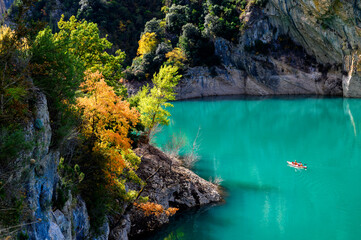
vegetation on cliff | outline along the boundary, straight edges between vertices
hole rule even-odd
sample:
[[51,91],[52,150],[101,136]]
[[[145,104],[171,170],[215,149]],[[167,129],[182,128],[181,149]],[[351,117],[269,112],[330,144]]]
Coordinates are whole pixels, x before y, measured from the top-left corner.
[[[27,132],[23,129],[33,120],[40,130],[43,123],[32,117],[32,100],[38,88],[47,95],[52,130],[54,131],[52,138],[53,147],[60,146],[65,138],[74,133],[74,129],[78,130],[77,137],[80,143],[74,159],[64,158],[61,163],[64,180],[53,205],[61,209],[66,200],[68,193],[64,191],[77,189],[81,193],[89,206],[91,222],[96,229],[102,224],[106,215],[121,215],[134,204],[139,208],[144,209],[145,213],[173,215],[177,209],[166,209],[155,203],[147,203],[148,199],[140,196],[141,190],[135,191],[128,188],[130,181],[142,190],[146,184],[135,174],[141,159],[132,152],[132,145],[137,136],[146,141],[142,134],[148,136],[155,123],[167,124],[166,101],[175,99],[173,89],[180,77],[177,73],[178,68],[168,65],[163,67],[158,74],[154,75],[154,88],[149,92],[144,90],[138,97],[138,102],[133,101],[131,107],[126,95],[126,90],[122,83],[121,74],[125,54],[119,50],[112,55],[105,51],[113,45],[106,39],[100,36],[97,24],[83,20],[77,20],[73,15],[67,22],[62,17],[58,23],[58,31],[54,34],[48,26],[31,36],[28,25],[17,22],[14,29],[4,25],[0,30],[1,64],[1,137],[0,149],[2,167],[0,171],[0,210],[8,213],[0,217],[1,232],[2,236],[17,234],[19,223],[24,220],[26,191],[22,194],[11,191],[12,177],[7,174],[25,166],[13,164],[19,153],[26,150],[27,143],[22,144],[22,148],[18,147],[19,141],[25,142]],[[147,106],[152,108],[152,121],[148,121],[150,116]],[[29,165],[34,163],[29,159],[21,164]]]

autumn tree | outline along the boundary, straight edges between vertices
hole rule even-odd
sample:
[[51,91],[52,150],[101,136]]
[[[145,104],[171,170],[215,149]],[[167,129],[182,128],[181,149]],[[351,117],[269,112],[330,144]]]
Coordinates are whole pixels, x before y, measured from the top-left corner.
[[133,154],[131,150],[131,140],[127,137],[130,128],[134,126],[138,123],[139,115],[138,111],[134,108],[130,108],[129,103],[116,95],[112,87],[107,85],[101,73],[97,72],[93,73],[87,70],[85,77],[85,81],[81,86],[84,96],[77,99],[77,106],[82,114],[82,119],[81,132],[91,146],[93,152],[103,155],[106,162],[106,168],[103,169],[110,184],[125,189],[120,179],[125,169],[131,178],[135,177],[135,172],[141,160]]
[[82,96],[77,98],[77,108],[81,115],[82,123],[80,127],[81,136],[83,140],[82,149],[82,154],[79,159],[78,163],[85,173],[85,177],[79,188],[90,210],[91,223],[93,227],[99,226],[104,223],[104,218],[110,211],[121,214],[124,210],[122,207],[124,202],[131,202],[137,197],[137,192],[126,189],[126,183],[130,181],[143,185],[143,183],[138,177],[135,172],[140,162],[140,158],[131,150],[131,141],[128,136],[129,130],[139,122],[139,113],[135,108],[131,108],[128,102],[116,95],[112,87],[106,83],[101,73],[88,71],[85,74],[85,81],[81,84]]
[[159,43],[157,39],[156,33],[152,32],[153,33],[147,32],[141,36],[141,38],[138,43],[139,43],[139,45],[137,53],[139,56],[143,56],[144,55],[155,51],[158,44]]
[[143,211],[144,215],[146,216],[155,215],[153,216],[159,217],[163,214],[165,214],[167,216],[171,216],[175,214],[179,209],[170,207],[166,209],[161,205],[153,202],[147,202],[145,203],[134,203],[134,206]]
[[166,62],[167,64],[175,66],[181,69],[183,68],[187,60],[187,58],[185,52],[180,48],[176,47],[171,51],[167,53],[166,54],[167,62]]
[[173,106],[169,101],[175,100],[175,93],[174,89],[182,75],[178,75],[178,68],[174,66],[162,66],[158,74],[154,74],[153,81],[154,87],[150,89],[148,85],[143,87],[141,91],[138,94],[139,103],[138,107],[141,114],[140,118],[142,123],[146,129],[146,135],[149,139],[150,134],[154,127],[158,124],[164,125],[168,125],[169,121],[168,117],[170,116],[169,112],[164,108]]

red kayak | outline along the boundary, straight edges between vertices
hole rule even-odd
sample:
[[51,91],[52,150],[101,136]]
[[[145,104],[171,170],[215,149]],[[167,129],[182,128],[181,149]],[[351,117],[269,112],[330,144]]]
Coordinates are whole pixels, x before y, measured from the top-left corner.
[[288,165],[295,168],[302,169],[307,169],[307,166],[306,166],[301,163],[299,163],[287,161]]

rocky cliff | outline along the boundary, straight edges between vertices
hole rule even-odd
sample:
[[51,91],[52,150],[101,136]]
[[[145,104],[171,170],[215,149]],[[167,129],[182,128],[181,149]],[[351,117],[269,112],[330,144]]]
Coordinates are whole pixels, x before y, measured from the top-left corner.
[[56,209],[52,207],[52,202],[59,179],[57,171],[60,156],[59,151],[50,148],[51,137],[52,135],[46,97],[40,92],[34,93],[34,116],[25,129],[27,141],[34,143],[32,148],[21,154],[17,161],[26,171],[17,171],[23,173],[19,177],[24,189],[26,197],[26,205],[29,211],[29,215],[21,230],[29,236],[29,239],[80,239],[89,234],[90,227],[86,208],[84,202],[80,196],[72,198],[71,196],[62,209]]
[[303,0],[299,1],[287,0],[269,0],[264,7],[249,4],[245,12],[241,13],[240,20],[245,24],[238,43],[234,44],[220,38],[214,39],[216,54],[221,60],[221,65],[214,68],[197,67],[189,69],[178,89],[180,99],[195,97],[217,95],[244,94],[256,95],[301,94],[336,95],[348,97],[361,97],[360,61],[361,29],[361,1],[333,0]]
[[[142,157],[142,161],[137,174],[143,179],[152,176],[143,193],[144,196],[149,196],[150,201],[160,204],[165,208],[174,207],[178,208],[181,213],[183,210],[191,208],[221,201],[221,197],[217,186],[201,178],[188,169],[184,168],[178,159],[170,158],[158,149],[150,145],[143,145],[135,150],[136,154]],[[131,226],[130,236],[134,237],[142,233],[152,231],[156,229],[164,224],[169,222],[169,217],[164,214],[160,217],[149,216],[145,216],[142,211],[133,208],[130,214]]]
[[[54,203],[59,196],[57,191],[61,180],[57,170],[61,153],[51,145],[52,130],[51,129],[46,97],[40,92],[35,92],[34,97],[33,117],[29,122],[25,129],[27,141],[34,143],[30,149],[23,152],[16,161],[21,168],[16,174],[9,177],[19,181],[24,191],[26,202],[27,215],[22,223],[20,231],[29,236],[29,239],[45,239],[54,240],[77,239],[88,239],[101,240],[112,239],[121,240],[128,239],[128,235],[133,236],[156,229],[162,225],[169,222],[169,217],[164,214],[160,217],[145,216],[143,212],[135,208],[131,209],[123,216],[117,219],[110,215],[101,230],[101,235],[92,234],[86,204],[80,196],[73,196],[69,191],[68,199],[61,208]],[[134,151],[143,159],[137,174],[144,180],[151,176],[141,196],[149,196],[150,201],[160,204],[165,208],[174,207],[184,209],[220,201],[221,197],[218,191],[218,187],[206,181],[187,169],[183,168],[176,159],[171,159],[158,149],[149,145],[142,145]],[[137,186],[129,186],[130,189]],[[0,233],[4,234],[2,229]]]

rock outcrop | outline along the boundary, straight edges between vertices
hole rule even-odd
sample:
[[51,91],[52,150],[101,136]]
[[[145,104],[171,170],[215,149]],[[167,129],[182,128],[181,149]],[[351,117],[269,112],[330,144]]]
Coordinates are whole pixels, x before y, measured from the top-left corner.
[[342,70],[346,73],[343,77],[343,95],[346,97],[361,97],[360,59],[361,51],[361,1],[333,0],[315,0],[309,1],[303,0],[299,1],[289,0],[270,0],[265,11],[269,18],[272,25],[280,29],[281,31],[290,35],[294,41],[303,46],[308,53],[316,58],[318,62],[322,63],[337,64],[342,65]]
[[27,222],[23,223],[21,231],[29,236],[29,239],[47,239],[51,240],[74,239],[84,239],[90,236],[90,226],[89,219],[85,203],[80,196],[73,197],[69,192],[69,198],[62,209],[56,209],[53,205],[53,200],[60,177],[57,172],[60,155],[59,151],[50,148],[52,134],[46,96],[40,92],[34,92],[34,99],[33,119],[31,119],[25,129],[27,142],[33,142],[31,149],[24,151],[16,161],[22,166],[24,171],[19,171],[17,177],[23,186],[26,196],[27,203],[26,205],[29,210],[29,216],[27,216]]
[[[164,209],[171,207],[179,208],[181,212],[186,209],[203,206],[212,203],[216,203],[222,200],[218,186],[215,185],[203,179],[188,169],[183,168],[179,160],[171,158],[158,149],[150,145],[145,144],[134,150],[137,155],[141,156],[142,160],[141,164],[137,173],[140,178],[144,180],[148,179],[147,184],[141,196],[148,196],[150,201],[162,205]],[[112,229],[110,233],[109,239],[116,240],[123,240],[128,239],[128,236],[141,239],[143,234],[148,234],[170,221],[169,216],[162,214],[156,217],[152,215],[150,216],[145,216],[143,211],[133,207],[130,212],[123,216]]]
[[0,19],[2,19],[2,14],[4,14],[6,10],[6,8],[5,4],[3,0],[0,0]]
[[325,95],[333,95],[349,97],[361,97],[361,49],[361,4],[357,1],[335,0],[314,0],[310,1],[280,0],[269,0],[265,7],[249,5],[240,18],[245,27],[237,45],[220,38],[214,39],[215,53],[221,60],[221,65],[215,68],[198,67],[189,69],[186,74],[178,89],[178,99],[207,96],[240,94],[259,95],[300,94]]
[[[217,186],[203,179],[188,169],[184,168],[178,160],[170,158],[158,149],[150,145],[143,145],[135,150],[136,154],[142,157],[142,161],[137,174],[144,180],[151,176],[146,187],[141,196],[149,196],[149,200],[162,205],[165,209],[171,207],[175,207],[180,209],[179,211],[193,207],[219,202],[222,199]],[[138,235],[141,233],[148,232],[156,229],[162,225],[169,222],[169,217],[164,214],[161,217],[147,216],[140,210],[133,208],[129,215],[129,219],[125,219],[123,223],[125,227],[129,229],[129,223],[131,223],[130,232],[130,236]],[[111,233],[115,234],[119,231],[116,230]],[[115,239],[123,239],[121,238],[112,238]],[[122,235],[117,233],[117,236]]]

